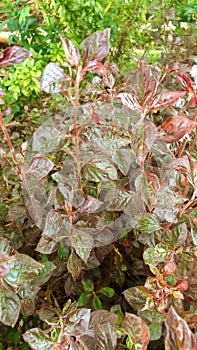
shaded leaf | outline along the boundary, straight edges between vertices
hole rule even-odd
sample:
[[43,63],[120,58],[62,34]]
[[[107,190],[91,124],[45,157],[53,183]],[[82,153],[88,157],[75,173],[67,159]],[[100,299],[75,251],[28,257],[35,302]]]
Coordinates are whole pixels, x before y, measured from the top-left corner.
[[165,109],[174,105],[174,103],[178,101],[178,99],[184,95],[186,93],[182,91],[177,91],[175,92],[166,92],[156,95],[151,104],[150,109],[151,110],[158,110]]
[[23,338],[28,345],[34,350],[55,350],[55,347],[54,342],[51,341],[49,337],[47,337],[43,331],[41,329],[37,328],[33,328],[29,330],[28,330],[23,334]]
[[94,283],[90,280],[84,280],[86,281],[82,281],[83,286],[84,290],[84,291],[89,292],[95,291],[94,290]]
[[80,307],[85,306],[88,302],[90,298],[92,295],[91,293],[84,292],[82,293],[81,294],[77,301],[77,305]]
[[145,306],[147,297],[150,297],[150,293],[148,289],[148,288],[142,286],[138,286],[136,287],[132,287],[128,289],[123,292],[124,296],[127,301],[132,307],[133,309],[137,311],[142,309]]
[[73,279],[76,280],[80,274],[82,270],[82,264],[81,260],[77,257],[75,253],[71,252],[71,253],[68,260],[67,265],[68,272],[71,274]]
[[81,44],[82,50],[82,57],[84,65],[84,68],[90,61],[95,60],[102,61],[106,56],[108,54],[109,48],[109,44],[110,30],[111,29],[107,28],[102,32],[96,32],[92,34],[83,40]]
[[37,156],[33,158],[30,164],[29,171],[27,171],[37,179],[41,179],[45,177],[53,168],[54,167],[54,163],[48,159],[40,156]]
[[104,350],[108,349],[112,350],[116,348],[117,342],[117,336],[113,327],[111,323],[109,322],[102,324],[97,324],[95,335],[96,340],[100,350]]
[[136,349],[146,350],[150,339],[148,326],[146,324],[141,318],[133,314],[127,313],[126,313],[122,324],[121,327],[125,332],[131,339]]
[[52,237],[55,241],[56,236],[61,229],[63,225],[64,218],[61,212],[60,212],[56,210],[50,210],[48,214],[45,222],[45,226],[42,234],[43,236]]
[[112,157],[112,159],[116,165],[122,173],[122,174],[126,176],[127,175],[131,165],[133,161],[133,155],[132,150],[124,148],[122,148],[114,150]]
[[21,47],[17,46],[10,46],[5,49],[0,57],[0,67],[3,66],[11,66],[18,63],[23,61],[32,55],[29,51]]
[[63,47],[66,57],[68,61],[71,65],[77,66],[79,65],[80,57],[79,51],[77,47],[68,39],[67,38],[63,38],[61,34],[60,36],[59,36],[62,42]]
[[93,328],[98,324],[100,325],[104,325],[106,323],[110,323],[114,327],[117,321],[118,317],[115,313],[107,311],[108,310],[98,310],[91,313],[90,327]]
[[20,311],[20,301],[18,296],[12,291],[8,289],[6,289],[2,286],[0,286],[0,322],[1,322],[6,325],[9,326],[13,327],[16,323],[18,319]]
[[99,310],[103,309],[102,308],[102,302],[101,301],[96,294],[94,294],[93,299],[93,305],[94,309]]
[[77,228],[75,227],[77,226],[73,227],[72,238],[72,245],[75,249],[76,252],[82,260],[86,263],[90,255],[90,253],[93,247],[93,238],[88,229]]
[[33,133],[32,151],[37,152],[47,153],[52,152],[58,149],[63,143],[65,139],[65,135],[56,127],[58,126],[50,125],[42,125]]
[[67,89],[70,83],[71,78],[65,74],[64,70],[58,65],[52,62],[48,63],[50,64],[47,64],[44,70],[43,75],[41,80],[40,89],[48,93],[57,93]]
[[52,238],[46,236],[42,236],[39,241],[37,245],[36,250],[37,251],[43,254],[51,254],[55,252],[58,248],[59,244],[56,240],[55,242]]
[[162,326],[164,319],[165,321],[165,316],[158,312],[157,311],[145,309],[146,310],[140,310],[138,313],[139,316],[145,321],[149,328],[150,336],[150,341],[159,340],[162,334]]
[[114,289],[113,289],[109,287],[104,287],[100,289],[96,292],[106,296],[110,298],[114,296]]
[[167,334],[165,340],[165,349],[168,350],[183,350],[187,349],[196,350],[197,346],[194,336],[189,328],[189,327],[185,321],[178,315],[172,306],[171,306],[168,312],[167,317],[165,322],[167,331]]

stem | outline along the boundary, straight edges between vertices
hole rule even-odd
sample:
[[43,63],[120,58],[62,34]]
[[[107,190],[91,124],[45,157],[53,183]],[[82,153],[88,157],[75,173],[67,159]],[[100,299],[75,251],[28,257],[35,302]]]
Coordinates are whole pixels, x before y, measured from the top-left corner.
[[75,95],[74,114],[74,133],[75,139],[74,137],[75,147],[75,153],[77,164],[77,177],[79,188],[82,192],[81,177],[81,169],[79,151],[79,141],[77,129],[77,111],[79,103],[79,85],[81,78],[81,74],[82,66],[80,65],[77,70],[77,74],[75,84]]
[[15,164],[18,175],[21,180],[26,191],[30,198],[32,198],[30,190],[25,176],[22,172],[21,168],[17,160],[16,152],[14,147],[12,143],[9,135],[7,129],[6,125],[4,122],[3,116],[1,112],[0,113],[0,126],[2,130],[6,140],[9,147],[14,164]]

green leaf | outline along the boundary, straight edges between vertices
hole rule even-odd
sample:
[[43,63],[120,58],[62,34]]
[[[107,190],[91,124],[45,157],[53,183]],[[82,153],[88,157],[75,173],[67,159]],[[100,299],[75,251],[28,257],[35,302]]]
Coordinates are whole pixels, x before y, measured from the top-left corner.
[[94,294],[93,301],[93,306],[95,310],[101,310],[102,308],[102,303],[99,298],[98,298],[96,294]]
[[64,247],[64,246],[65,245],[61,244],[57,251],[57,256],[64,261],[67,261],[69,256],[69,249]]
[[146,249],[143,255],[144,262],[149,265],[149,264],[155,266],[161,263],[165,262],[166,258],[171,254],[171,250],[170,250],[168,245],[163,243],[159,243],[154,247],[150,247]]
[[54,342],[51,341],[50,338],[48,338],[42,330],[38,328],[34,328],[25,332],[23,335],[24,340],[26,341],[31,348],[31,349],[36,350],[55,350],[55,346]]
[[77,304],[79,307],[84,306],[86,305],[90,298],[92,294],[90,293],[83,292],[83,294],[82,292],[77,302]]
[[106,296],[110,298],[114,296],[114,289],[113,289],[109,287],[104,287],[100,289],[96,292]]
[[0,322],[8,326],[12,326],[13,327],[16,323],[18,319],[20,310],[20,302],[19,298],[13,291],[0,287]]
[[24,283],[26,285],[31,284],[32,280],[33,280],[38,276],[40,272],[43,268],[43,265],[39,263],[30,257],[24,254],[16,254],[13,259],[11,263],[9,272],[3,277],[6,282],[7,283],[13,287],[11,288],[13,288],[18,291],[24,287]]
[[83,286],[84,290],[84,291],[89,292],[93,292],[94,290],[94,283],[90,280],[84,280],[86,281],[82,281]]
[[160,229],[160,225],[158,220],[156,216],[153,214],[146,214],[141,218],[140,218],[137,225],[137,229],[142,232],[148,233],[156,231]]

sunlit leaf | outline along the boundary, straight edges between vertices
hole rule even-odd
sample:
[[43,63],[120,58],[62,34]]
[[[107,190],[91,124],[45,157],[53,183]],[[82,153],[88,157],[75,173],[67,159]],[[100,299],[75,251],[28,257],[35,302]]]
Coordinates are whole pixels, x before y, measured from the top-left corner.
[[142,310],[138,311],[138,315],[145,321],[149,328],[150,336],[150,341],[152,341],[160,339],[162,333],[162,329],[163,321],[165,320],[165,316],[158,312],[157,311],[145,309],[146,310]]
[[113,327],[110,322],[107,322],[103,324],[98,324],[96,328],[96,332],[95,337],[100,350],[104,350],[108,349],[112,350],[116,348],[117,342],[117,336]]
[[68,39],[67,38],[63,38],[61,34],[60,37],[60,38],[62,42],[63,47],[66,57],[68,61],[71,65],[78,66],[79,64],[80,56],[78,48]]
[[165,262],[166,258],[170,256],[171,252],[171,251],[168,245],[163,243],[159,243],[154,247],[148,247],[144,252],[143,257],[144,261],[146,264],[157,265],[160,263]]
[[159,128],[160,130],[165,132],[165,134],[162,138],[166,141],[164,142],[170,143],[175,142],[182,138],[185,134],[189,132],[195,127],[196,123],[196,122],[182,115],[178,115],[176,116],[170,117],[162,123],[160,127]]
[[125,332],[131,339],[134,345],[138,348],[142,350],[147,350],[148,343],[150,338],[148,326],[146,324],[141,318],[133,314],[127,313],[126,313],[122,324],[121,327]]
[[45,226],[43,232],[43,236],[51,237],[55,239],[56,237],[56,236],[61,229],[63,225],[63,222],[64,218],[61,212],[60,212],[56,210],[50,210],[48,214],[45,222]]
[[182,91],[177,91],[175,92],[164,92],[155,96],[150,107],[151,110],[158,110],[165,109],[174,105],[178,100],[181,97],[186,93]]
[[31,329],[26,331],[23,335],[23,337],[26,343],[34,350],[55,350],[55,346],[54,342],[51,341],[49,337],[47,337],[43,331],[41,329],[37,328],[33,328]]
[[101,206],[102,206],[103,202],[100,201],[95,198],[90,196],[86,196],[84,199],[84,201],[78,206],[77,211],[81,214],[90,214],[95,212],[98,211]]
[[39,156],[37,156],[33,158],[30,164],[30,166],[28,172],[32,175],[37,179],[41,179],[45,177],[53,168],[54,167],[54,163],[50,160],[46,158]]
[[150,296],[150,292],[149,292],[148,288],[142,286],[138,286],[136,287],[132,287],[128,289],[123,292],[125,298],[128,302],[133,308],[135,310],[140,310],[144,307],[146,303],[146,299]]
[[64,70],[58,65],[52,62],[51,62],[46,65],[46,66],[44,70],[43,75],[41,80],[40,89],[48,93],[57,93],[67,89],[70,83],[71,78],[65,74]]
[[4,276],[4,280],[16,290],[18,291],[22,289],[25,284],[29,284],[37,277],[39,273],[43,268],[42,264],[39,263],[33,259],[29,256],[24,254],[16,254],[13,259],[10,266],[9,272]]
[[80,294],[80,296],[77,301],[77,305],[80,307],[85,306],[88,302],[90,299],[92,295],[91,293],[84,292]]
[[72,237],[72,246],[74,247],[76,252],[81,259],[86,263],[90,255],[90,253],[93,247],[93,238],[89,232],[89,230],[87,229],[79,228],[75,227],[73,228]]
[[148,213],[143,216],[143,217],[139,219],[138,223],[137,228],[139,231],[148,233],[156,231],[160,229],[160,224],[157,218],[154,214]]
[[93,60],[89,62],[88,63],[82,71],[81,74],[83,74],[88,71],[92,73],[97,73],[98,75],[105,76],[106,74],[106,69],[104,65],[100,62],[97,60]]
[[135,94],[129,93],[119,93],[116,97],[120,99],[123,105],[127,106],[129,109],[134,110],[140,112],[144,111],[143,110],[140,104],[140,100],[139,99]]
[[9,326],[13,327],[16,323],[18,319],[20,311],[20,301],[18,296],[13,291],[8,289],[1,286],[0,289],[0,322],[1,322],[6,325]]
[[29,51],[21,47],[17,46],[10,46],[5,49],[0,57],[0,67],[3,66],[11,66],[18,63],[23,61],[32,55]]
[[90,311],[92,310],[83,308],[81,309],[79,309],[72,311],[65,316],[65,324],[66,322],[65,333],[68,335],[75,336],[80,335],[84,335],[88,333],[89,328],[90,316]]
[[96,32],[85,38],[81,44],[82,50],[82,57],[84,64],[84,68],[90,61],[95,60],[102,61],[106,56],[108,54],[109,48],[109,44],[110,30],[111,29],[107,28],[102,32]]
[[192,333],[187,324],[176,312],[172,306],[171,306],[168,312],[167,317],[165,322],[167,331],[167,334],[165,340],[165,349],[168,350],[183,350],[187,349],[196,350],[197,346],[197,344],[193,334]]
[[83,168],[83,174],[87,180],[98,182],[105,181],[106,181],[110,179],[112,180],[116,180],[117,178],[117,171],[115,166],[111,160],[103,156],[98,155],[93,158],[87,162],[87,163]]

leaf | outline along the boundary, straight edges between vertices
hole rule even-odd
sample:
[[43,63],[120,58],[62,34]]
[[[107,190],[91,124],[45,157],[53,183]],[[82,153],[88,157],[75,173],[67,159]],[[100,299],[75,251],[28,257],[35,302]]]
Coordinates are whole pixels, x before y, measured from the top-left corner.
[[144,232],[148,233],[156,231],[160,229],[160,224],[157,218],[154,214],[148,213],[138,220],[138,222],[137,229],[142,232]]
[[118,317],[114,312],[110,312],[106,310],[98,310],[91,313],[90,327],[93,328],[97,325],[103,325],[107,323],[110,323],[114,327],[117,321]]
[[137,111],[141,113],[142,113],[143,110],[140,104],[140,100],[139,99],[135,94],[129,93],[119,93],[116,97],[121,100],[122,104],[128,107],[129,109]]
[[79,309],[72,311],[69,313],[64,317],[66,325],[64,329],[65,330],[65,334],[67,335],[76,337],[78,335],[82,336],[83,335],[88,334],[89,329],[90,315],[90,311],[92,310],[83,308],[81,309]]
[[165,132],[165,134],[163,138],[165,142],[170,143],[175,142],[182,138],[185,134],[190,132],[196,125],[196,121],[191,120],[186,117],[182,115],[178,115],[176,116],[170,117],[161,124],[159,128],[160,130]]
[[43,254],[51,254],[55,252],[58,248],[59,247],[59,243],[51,238],[46,236],[47,237],[42,236],[41,237],[37,245],[36,250],[37,251]]
[[32,151],[34,152],[38,152],[47,153],[55,151],[62,145],[65,139],[65,135],[59,130],[57,126],[53,125],[49,125],[43,124],[34,132],[33,136],[32,147]]
[[90,196],[86,196],[84,199],[84,201],[79,205],[77,209],[78,213],[83,214],[90,214],[98,211],[101,206],[102,206],[103,202],[100,201],[95,198]]
[[166,92],[156,95],[153,100],[150,107],[150,110],[158,110],[165,109],[174,105],[174,103],[178,101],[178,99],[184,95],[186,93],[182,91],[178,91],[176,92]]
[[112,350],[116,349],[117,341],[117,336],[113,327],[111,323],[109,322],[107,322],[103,324],[97,324],[96,328],[95,337],[97,342],[97,346],[98,346],[100,350],[104,350],[108,349]]
[[75,226],[74,228],[73,226],[72,239],[72,245],[75,249],[76,252],[85,263],[87,263],[87,261],[90,255],[90,253],[93,247],[93,238],[91,234],[89,232],[88,228],[86,229],[78,228]]
[[68,260],[67,265],[68,272],[72,275],[73,280],[76,280],[80,274],[82,270],[82,264],[81,260],[77,257],[75,253],[71,252],[71,253]]
[[104,65],[100,62],[97,60],[93,60],[89,62],[88,63],[85,67],[86,68],[82,69],[81,73],[82,75],[86,72],[88,71],[92,73],[97,73],[97,74],[102,76],[106,76],[106,69]]
[[102,308],[102,303],[96,294],[94,294],[93,299],[93,306],[95,310],[101,310]]
[[136,287],[132,287],[128,289],[123,292],[124,296],[127,301],[132,307],[133,309],[137,311],[142,309],[145,306],[147,298],[151,297],[150,296],[150,293],[148,289],[148,288],[142,286],[138,286]]
[[27,50],[18,46],[10,46],[5,49],[0,57],[0,67],[3,66],[10,66],[14,65],[23,61],[29,57],[33,55]]
[[167,317],[165,322],[167,331],[167,334],[165,340],[165,349],[168,350],[183,350],[187,349],[196,350],[197,346],[194,336],[189,328],[189,327],[185,321],[178,315],[172,306],[171,306],[168,312]]
[[57,236],[63,225],[64,221],[64,217],[62,213],[56,210],[52,210],[54,209],[50,210],[47,216],[45,223],[45,226],[42,235],[47,237],[51,237],[55,240]]
[[149,247],[145,250],[143,254],[143,258],[146,265],[147,264],[154,265],[155,266],[161,263],[165,262],[166,259],[170,256],[171,252],[167,244],[163,243],[159,243],[154,247]]
[[70,84],[70,82],[71,78],[65,74],[64,70],[58,65],[52,62],[48,63],[50,64],[47,64],[44,70],[43,75],[41,80],[40,89],[48,93],[56,93],[67,90],[67,89]]
[[114,296],[114,289],[113,289],[109,287],[104,287],[100,289],[96,292],[106,296],[110,298]]
[[122,174],[126,176],[127,175],[131,165],[133,161],[134,156],[131,149],[123,148],[119,148],[121,149],[115,149],[112,156],[112,159],[116,165],[122,173]]
[[20,301],[18,296],[12,291],[6,288],[6,290],[1,284],[0,289],[0,322],[8,326],[14,327],[18,319],[20,311]]
[[80,59],[80,54],[78,49],[69,39],[61,37],[63,36],[61,35],[59,36],[62,42],[63,48],[67,59],[69,63],[73,66],[74,66],[78,67]]
[[136,349],[145,350],[147,349],[150,338],[148,326],[146,324],[141,318],[133,314],[127,313],[126,313],[122,324],[121,327],[125,332],[131,339]]
[[84,291],[89,292],[95,291],[94,290],[94,283],[90,280],[84,280],[86,281],[82,281],[83,286],[84,290]]
[[11,263],[9,272],[2,278],[6,281],[7,285],[8,284],[18,292],[20,290],[26,285],[30,285],[35,278],[39,275],[39,273],[43,268],[42,264],[39,263],[27,255],[17,253],[14,257]]
[[77,304],[79,307],[85,306],[88,302],[92,295],[91,293],[83,292],[78,299]]
[[156,311],[147,309],[143,309],[138,312],[138,316],[139,316],[145,321],[149,328],[150,336],[150,341],[159,340],[162,334],[162,329],[163,321],[165,320],[165,316]]
[[194,89],[192,80],[188,77],[186,75],[182,74],[178,73],[180,74],[177,74],[177,79],[181,84],[185,91],[189,92],[187,93],[191,93],[195,94],[195,90]]
[[84,175],[86,179],[96,182],[107,181],[110,179],[112,180],[116,180],[117,178],[117,171],[115,166],[111,160],[103,156],[97,155],[95,155],[95,157],[88,161],[84,167],[83,168],[83,175]]
[[86,67],[89,62],[95,60],[101,61],[105,58],[108,53],[109,49],[109,44],[110,30],[111,29],[107,28],[102,32],[96,32],[92,34],[83,40],[81,44],[82,49],[82,53],[83,67]]
[[26,343],[34,350],[55,350],[55,346],[54,342],[51,341],[49,337],[47,337],[43,331],[41,329],[37,328],[33,328],[29,330],[28,330],[23,334],[23,338]]
[[35,177],[35,178],[40,180],[41,179],[48,175],[49,172],[53,169],[54,165],[54,163],[48,159],[40,156],[35,156],[31,161],[28,173]]

